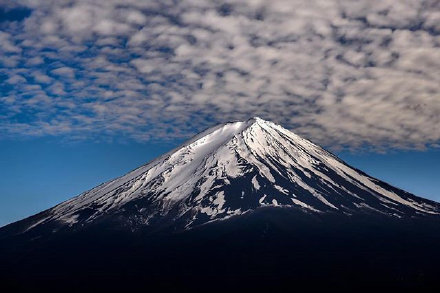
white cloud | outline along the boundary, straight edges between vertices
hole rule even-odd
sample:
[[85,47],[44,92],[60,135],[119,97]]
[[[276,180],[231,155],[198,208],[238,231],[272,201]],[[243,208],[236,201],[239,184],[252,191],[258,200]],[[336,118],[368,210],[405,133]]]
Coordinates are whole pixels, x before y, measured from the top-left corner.
[[73,78],[75,76],[75,72],[72,68],[66,67],[61,67],[56,69],[55,69],[51,71],[51,73],[57,75],[67,77]]
[[26,79],[20,75],[16,74],[18,75],[14,75],[7,79],[6,82],[13,85],[16,84],[22,83],[26,83]]
[[21,52],[21,48],[15,45],[13,41],[12,37],[10,34],[0,31],[0,47],[3,52],[8,53],[19,53]]
[[[8,57],[0,59],[5,68],[2,72],[12,81],[21,75],[23,80],[7,94],[15,99],[14,105],[0,101],[13,117],[17,111],[33,110],[40,113],[39,118],[24,125],[11,122],[0,127],[4,132],[41,135],[70,133],[78,137],[113,136],[122,133],[127,137],[143,140],[186,137],[216,122],[246,118],[256,115],[278,122],[323,145],[333,147],[382,147],[421,148],[428,144],[438,144],[440,137],[440,31],[438,24],[440,9],[436,0],[381,1],[377,0],[309,1],[292,0],[256,1],[165,1],[116,0],[100,1],[85,0],[47,1],[21,1],[33,9],[32,14],[20,23],[10,24],[0,35],[0,51]],[[57,99],[41,99],[31,105],[25,103],[31,82],[42,86],[37,95],[44,93]]]

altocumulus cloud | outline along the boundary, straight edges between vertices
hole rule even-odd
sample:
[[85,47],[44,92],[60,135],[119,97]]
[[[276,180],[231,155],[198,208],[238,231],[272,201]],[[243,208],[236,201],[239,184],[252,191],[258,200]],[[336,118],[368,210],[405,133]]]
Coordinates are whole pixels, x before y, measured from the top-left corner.
[[438,144],[440,136],[440,2],[436,0],[366,0],[316,1],[276,0],[271,1],[133,0],[54,0],[1,1],[0,29],[0,136],[56,135],[77,138],[105,138],[124,137],[137,140],[149,140],[186,137],[217,122],[242,119],[257,115],[282,124],[300,134],[328,147],[418,148]]

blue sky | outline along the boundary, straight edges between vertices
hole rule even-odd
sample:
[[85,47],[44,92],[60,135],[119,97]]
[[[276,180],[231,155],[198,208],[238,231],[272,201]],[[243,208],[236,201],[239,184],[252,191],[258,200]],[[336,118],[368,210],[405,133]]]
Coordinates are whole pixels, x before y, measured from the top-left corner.
[[[1,182],[0,224],[46,207],[105,180],[125,172],[207,127],[224,121],[241,120],[254,116],[273,121],[340,154],[355,166],[394,184],[433,198],[437,187],[431,178],[438,173],[436,166],[440,137],[440,8],[438,1],[351,0],[333,1],[272,0],[207,1],[135,0],[0,0],[0,149],[2,161],[0,168],[5,182]],[[50,184],[49,178],[56,178],[60,186]],[[420,179],[409,180],[406,171]],[[429,167],[414,169],[425,161]],[[40,187],[24,186],[26,181]],[[11,190],[13,184],[22,191]],[[30,171],[34,177],[24,177]]]

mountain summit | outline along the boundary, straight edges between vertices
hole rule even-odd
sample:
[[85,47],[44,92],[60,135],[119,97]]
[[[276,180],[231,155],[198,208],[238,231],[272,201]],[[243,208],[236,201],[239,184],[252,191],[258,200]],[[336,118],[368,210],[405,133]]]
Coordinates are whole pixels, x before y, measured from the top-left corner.
[[294,208],[307,213],[364,214],[378,214],[393,217],[409,217],[440,214],[440,204],[420,198],[371,177],[349,166],[328,151],[274,123],[255,117],[246,121],[225,123],[205,130],[177,148],[123,176],[100,185],[76,197],[21,222],[20,229],[24,232],[49,225],[53,231],[65,227],[82,227],[109,218],[133,229],[154,225],[178,224],[183,228],[189,228],[212,221],[225,219],[253,211],[262,207],[283,207]]

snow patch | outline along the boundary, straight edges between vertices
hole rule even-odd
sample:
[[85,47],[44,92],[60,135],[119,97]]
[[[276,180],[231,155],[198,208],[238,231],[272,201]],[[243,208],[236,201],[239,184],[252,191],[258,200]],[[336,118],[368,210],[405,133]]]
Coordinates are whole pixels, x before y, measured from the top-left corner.
[[283,188],[280,186],[275,184],[274,186],[277,190],[286,195],[290,194],[289,193],[289,192],[288,190]]
[[260,188],[260,186],[257,179],[256,178],[256,174],[252,179],[252,183],[254,188],[256,189],[254,190],[259,190]]

